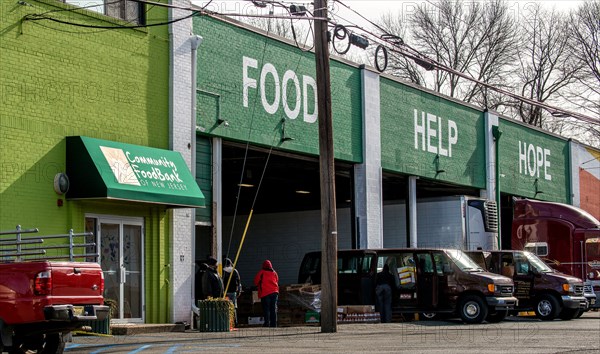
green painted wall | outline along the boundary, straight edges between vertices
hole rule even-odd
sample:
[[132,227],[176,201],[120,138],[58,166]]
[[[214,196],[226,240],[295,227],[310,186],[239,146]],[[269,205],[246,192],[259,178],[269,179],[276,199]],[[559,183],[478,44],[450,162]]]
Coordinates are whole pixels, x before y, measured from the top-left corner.
[[[315,113],[316,92],[308,83],[312,80],[316,80],[314,54],[310,52],[303,52],[298,48],[222,21],[203,16],[194,18],[194,33],[202,36],[204,40],[198,50],[198,91],[197,122],[205,134],[298,152],[307,154],[318,155],[318,123],[314,117],[305,121],[304,115]],[[361,82],[359,69],[336,61],[331,61],[331,86],[335,157],[342,160],[362,162]],[[244,82],[244,57],[248,58],[247,73]],[[216,123],[219,118],[226,120],[228,125]],[[284,135],[295,140],[281,142]],[[285,113],[284,101],[291,112]],[[279,86],[279,95],[275,95],[277,89],[276,80]],[[295,88],[294,77],[299,89]],[[264,105],[261,92],[264,92]],[[265,74],[261,81],[261,73]]]
[[205,137],[199,136],[198,135],[196,143],[196,180],[205,198],[205,208],[196,208],[196,221],[203,222],[212,222],[212,205],[213,201],[212,194],[212,147],[211,140]]
[[[168,232],[165,228],[165,212],[146,205],[121,206],[109,203],[95,208],[80,201],[70,201],[56,194],[53,189],[54,174],[65,171],[65,136],[81,135],[122,142],[168,149],[169,46],[167,25],[137,30],[126,29],[102,30],[65,25],[49,21],[20,21],[26,15],[54,11],[46,15],[71,22],[108,26],[116,25],[118,21],[84,10],[66,11],[74,8],[52,0],[37,0],[27,1],[34,6],[20,5],[15,1],[0,1],[0,230],[13,229],[18,223],[27,228],[36,226],[44,234],[63,233],[71,228],[81,232],[84,227],[84,213],[88,212],[142,216],[147,219],[146,232],[146,295],[148,320],[152,322],[168,322],[168,312],[164,308],[168,302],[168,290],[163,282],[166,278],[165,267],[168,262]],[[167,11],[151,5],[148,9],[148,21],[167,20]],[[57,207],[57,199],[64,199],[64,206]]]
[[[430,178],[485,189],[485,142],[483,113],[474,109],[381,76],[380,84],[381,90],[381,150],[382,166],[385,170]],[[441,169],[446,172],[435,173]]]
[[499,143],[499,180],[501,192],[515,195],[543,200],[566,203],[570,202],[569,198],[570,190],[569,183],[570,167],[568,140],[556,137],[506,119],[500,119],[499,126],[502,133]]

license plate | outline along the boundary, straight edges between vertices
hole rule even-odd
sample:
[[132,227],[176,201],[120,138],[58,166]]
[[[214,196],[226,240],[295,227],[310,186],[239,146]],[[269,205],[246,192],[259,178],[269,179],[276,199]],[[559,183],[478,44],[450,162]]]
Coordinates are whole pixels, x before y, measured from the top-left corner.
[[590,299],[590,303],[591,305],[595,305],[596,301],[596,299]]
[[82,315],[84,311],[84,307],[82,306],[73,306],[73,312],[74,316],[80,316]]

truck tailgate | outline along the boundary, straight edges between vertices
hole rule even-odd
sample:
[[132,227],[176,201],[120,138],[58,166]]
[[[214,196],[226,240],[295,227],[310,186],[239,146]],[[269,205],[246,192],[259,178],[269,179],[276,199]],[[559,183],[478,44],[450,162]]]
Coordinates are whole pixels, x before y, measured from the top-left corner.
[[52,295],[55,303],[65,303],[77,304],[98,303],[102,297],[103,286],[102,282],[103,278],[103,274],[100,267],[97,263],[81,262],[51,262],[52,280]]

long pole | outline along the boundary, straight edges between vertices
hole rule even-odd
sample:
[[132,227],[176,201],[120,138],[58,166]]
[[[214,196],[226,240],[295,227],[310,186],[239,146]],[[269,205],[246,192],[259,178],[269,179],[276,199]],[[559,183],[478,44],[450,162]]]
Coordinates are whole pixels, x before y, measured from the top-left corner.
[[[330,76],[327,22],[323,20],[315,20],[315,51],[318,110],[320,182],[321,204],[322,269],[321,274],[321,333],[332,333],[337,332],[337,225],[335,193],[335,176],[331,101]],[[315,8],[315,17],[322,18],[327,18],[327,0],[316,0],[314,4]]]

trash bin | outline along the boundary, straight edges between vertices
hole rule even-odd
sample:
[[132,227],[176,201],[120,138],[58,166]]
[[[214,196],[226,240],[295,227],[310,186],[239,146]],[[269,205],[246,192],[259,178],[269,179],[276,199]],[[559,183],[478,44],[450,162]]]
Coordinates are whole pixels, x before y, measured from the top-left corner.
[[200,312],[200,316],[197,320],[197,327],[200,332],[229,332],[231,324],[230,310],[231,302],[225,299],[210,299],[198,301],[198,307]]
[[85,321],[83,326],[87,326],[91,327],[91,333],[108,334],[110,334],[110,316],[108,316],[103,320]]

